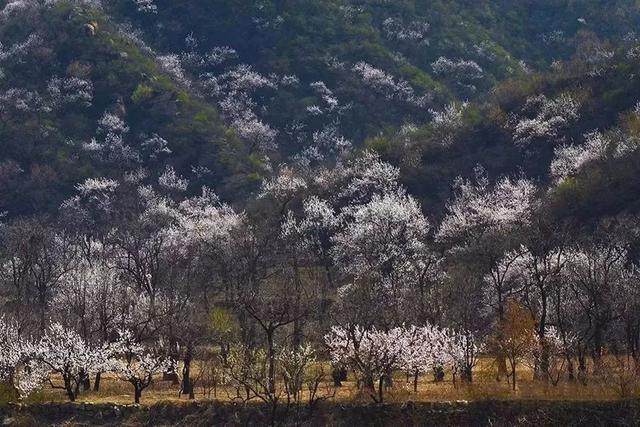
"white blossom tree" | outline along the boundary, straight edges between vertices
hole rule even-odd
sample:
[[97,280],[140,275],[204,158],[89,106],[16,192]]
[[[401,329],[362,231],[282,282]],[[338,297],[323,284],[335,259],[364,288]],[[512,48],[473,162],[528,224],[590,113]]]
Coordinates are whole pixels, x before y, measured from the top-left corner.
[[49,379],[52,388],[62,388],[70,401],[75,401],[86,378],[94,373],[105,370],[109,364],[110,351],[107,346],[93,347],[89,346],[81,336],[73,330],[65,328],[58,323],[54,323],[49,326],[45,334],[37,345],[34,358],[39,363],[46,367],[50,373],[59,375],[62,379],[63,386],[55,384]]
[[163,354],[155,354],[152,350],[137,342],[131,331],[119,331],[119,338],[113,346],[112,351],[115,357],[111,360],[110,370],[123,380],[128,382],[134,387],[134,403],[139,404],[144,390],[152,384],[154,376],[174,369],[175,363]]
[[561,132],[580,117],[581,102],[574,94],[564,93],[551,100],[543,94],[527,98],[520,114],[511,116],[509,122],[512,129],[514,142],[521,146],[526,146],[538,140],[549,141],[555,143],[562,138]]
[[355,325],[345,328],[336,326],[332,327],[330,332],[325,336],[325,342],[329,349],[334,363],[341,363],[351,367],[358,376],[364,387],[370,390],[370,396],[375,402],[382,403],[384,399],[384,381],[390,373],[401,365],[402,355],[406,348],[414,343],[417,338],[415,330],[398,327],[385,331],[374,329],[364,329],[359,326]]

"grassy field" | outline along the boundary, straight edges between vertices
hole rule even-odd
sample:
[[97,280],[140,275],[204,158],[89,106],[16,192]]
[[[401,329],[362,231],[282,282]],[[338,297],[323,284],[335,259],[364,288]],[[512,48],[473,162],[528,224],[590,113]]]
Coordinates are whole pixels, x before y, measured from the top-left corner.
[[[496,400],[601,401],[612,401],[640,398],[640,378],[626,370],[609,370],[606,375],[595,377],[588,377],[585,382],[561,380],[556,385],[546,382],[533,380],[533,373],[530,367],[522,365],[518,371],[517,391],[513,391],[506,377],[497,382],[495,365],[491,359],[482,359],[474,372],[473,384],[466,384],[458,381],[454,384],[451,376],[448,372],[443,382],[435,383],[432,375],[422,376],[419,381],[417,393],[413,391],[413,379],[399,373],[394,376],[394,386],[386,390],[385,401],[389,403],[418,402],[442,402]],[[133,402],[133,389],[130,384],[108,375],[102,377],[100,392],[86,391],[80,394],[78,402],[129,404]],[[342,387],[334,388],[329,374],[319,388],[319,393],[329,401],[347,404],[366,404],[372,402],[368,392],[359,389],[353,376],[349,374],[348,380],[343,383]],[[161,377],[157,377],[151,386],[144,391],[142,397],[142,405],[151,405],[161,402],[174,402],[187,401],[189,397],[179,394],[179,386],[169,381],[163,381]],[[235,388],[221,385],[214,391],[202,378],[198,379],[197,364],[192,373],[196,380],[195,401],[239,402]],[[64,402],[67,398],[62,390],[47,387],[28,398],[24,403]],[[287,400],[283,392],[280,399]],[[329,372],[328,367],[324,366],[325,371]],[[55,378],[54,384],[59,383]],[[282,383],[278,388],[282,390]],[[303,403],[307,396],[303,396]]]

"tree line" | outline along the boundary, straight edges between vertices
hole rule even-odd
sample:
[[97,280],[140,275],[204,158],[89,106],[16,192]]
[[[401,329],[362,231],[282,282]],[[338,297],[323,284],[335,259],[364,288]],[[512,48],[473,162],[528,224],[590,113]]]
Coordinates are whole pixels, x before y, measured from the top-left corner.
[[0,363],[4,379],[23,397],[47,384],[63,388],[72,401],[84,390],[99,389],[102,374],[111,373],[133,384],[136,402],[157,373],[180,383],[181,393],[194,397],[196,386],[232,389],[234,399],[260,399],[271,404],[300,401],[304,396],[314,403],[330,394],[320,389],[340,385],[349,370],[373,400],[380,403],[396,372],[405,372],[417,391],[418,378],[428,374],[438,381],[450,374],[454,382],[472,382],[480,355],[495,359],[497,380],[507,379],[516,390],[516,370],[523,362],[533,365],[535,378],[555,385],[562,381],[584,381],[607,374],[606,355],[632,359],[629,370],[640,368],[640,294],[636,261],[637,219],[629,216],[604,219],[588,229],[551,216],[552,193],[524,178],[490,180],[480,168],[472,180],[458,179],[443,219],[426,218],[422,206],[402,187],[399,170],[368,152],[339,159],[333,166],[280,167],[255,196],[240,207],[224,203],[206,186],[196,196],[189,192],[190,183],[169,167],[158,177],[140,168],[115,178],[89,179],[76,186],[75,194],[61,205],[56,217],[5,218],[1,228],[3,334],[0,340]]

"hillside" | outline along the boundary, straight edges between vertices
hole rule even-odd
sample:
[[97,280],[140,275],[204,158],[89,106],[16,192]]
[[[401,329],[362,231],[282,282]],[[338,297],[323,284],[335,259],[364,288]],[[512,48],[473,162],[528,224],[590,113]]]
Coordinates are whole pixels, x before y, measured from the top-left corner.
[[174,80],[153,55],[140,49],[128,35],[120,30],[97,8],[63,2],[41,6],[36,2],[15,2],[4,7],[0,29],[0,67],[2,78],[0,82],[0,140],[2,144],[2,200],[0,208],[14,215],[26,213],[46,213],[70,194],[76,184],[91,176],[115,176],[142,166],[159,175],[168,165],[201,181],[217,182],[222,193],[246,184],[246,177],[252,172],[248,151],[238,137],[227,130],[215,109]]
[[[284,161],[302,163],[330,161],[369,140],[370,146],[385,151],[384,143],[371,139],[428,123],[453,100],[483,102],[496,86],[507,79],[529,79],[529,72],[546,71],[554,60],[570,58],[577,49],[595,38],[615,44],[627,37],[639,21],[639,11],[633,2],[563,1],[525,2],[456,2],[284,1],[235,2],[231,1],[46,1],[1,1],[2,13],[2,123],[0,139],[6,148],[2,152],[3,209],[15,214],[45,212],[57,206],[77,182],[125,167],[144,166],[161,172],[168,163],[183,175],[213,186],[224,195],[247,196],[274,166]],[[491,165],[511,158],[508,150],[492,152],[485,160],[482,153],[447,153],[463,162]],[[451,183],[452,173],[432,172],[444,178],[421,182],[417,186],[443,189]],[[124,123],[99,124],[111,112]],[[598,13],[604,6],[613,13]]]
[[[369,146],[384,154],[390,161],[403,165],[404,176],[413,193],[420,195],[436,213],[451,195],[451,183],[457,176],[472,177],[477,166],[481,165],[494,180],[503,175],[515,177],[526,176],[548,189],[562,215],[576,216],[579,221],[589,221],[606,216],[638,213],[640,189],[638,182],[638,139],[640,86],[638,80],[640,65],[637,53],[638,39],[630,38],[615,48],[607,48],[593,39],[585,41],[581,52],[562,62],[557,61],[552,70],[530,74],[523,78],[511,79],[498,84],[486,100],[469,104],[454,103],[444,110],[438,119],[407,134],[392,133],[368,141]],[[598,49],[607,49],[607,55],[598,57]]]

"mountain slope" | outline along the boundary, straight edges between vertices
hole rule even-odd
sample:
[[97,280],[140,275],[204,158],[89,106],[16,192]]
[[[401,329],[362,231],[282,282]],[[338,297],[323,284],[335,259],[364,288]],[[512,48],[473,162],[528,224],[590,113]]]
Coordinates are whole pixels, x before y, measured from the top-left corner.
[[[561,95],[565,83],[581,103],[580,118],[566,129],[576,141],[586,132],[631,106],[615,106],[616,94],[604,93],[597,109],[589,116],[589,102],[582,104],[603,78],[598,67],[610,60],[611,47],[634,43],[633,29],[640,23],[640,10],[635,2],[591,0],[580,2],[565,0],[525,1],[399,1],[349,0],[311,1],[155,0],[71,1],[1,0],[0,116],[2,207],[13,215],[49,211],[69,195],[74,185],[88,177],[110,176],[144,167],[154,174],[189,178],[194,186],[211,185],[226,198],[242,200],[281,162],[304,164],[331,162],[364,146],[377,150],[397,164],[405,164],[405,175],[413,190],[439,210],[450,193],[452,178],[480,163],[495,175],[520,172],[547,181],[554,146],[524,150],[512,143],[512,134],[504,126],[530,95]],[[427,141],[444,136],[440,121],[469,101],[455,138],[442,149]],[[587,71],[571,77],[549,67],[558,60]],[[618,80],[602,84],[613,89]],[[618,78],[626,85],[627,74]]]
[[171,79],[152,56],[143,51],[117,30],[103,14],[95,8],[60,2],[51,6],[30,5],[3,12],[0,39],[3,47],[0,66],[4,77],[0,82],[0,140],[2,144],[2,208],[12,214],[42,212],[59,204],[69,193],[75,184],[90,176],[108,176],[143,166],[159,174],[169,164],[184,175],[196,169],[202,181],[219,183],[222,192],[225,186],[234,187],[238,176],[249,173],[248,154],[240,140],[226,129],[215,109],[200,100]]
[[591,46],[568,61],[556,64],[554,70],[504,82],[496,87],[488,102],[472,104],[454,104],[431,123],[408,134],[393,133],[367,143],[392,161],[403,165],[405,179],[412,191],[423,198],[427,207],[437,214],[451,196],[452,182],[457,176],[472,177],[477,166],[481,165],[494,180],[503,175],[529,177],[548,190],[560,216],[569,216],[585,222],[622,213],[637,214],[640,208],[640,132],[640,80],[640,62],[637,54],[639,41],[634,38],[597,61],[589,61],[588,51],[595,51],[602,46]]

